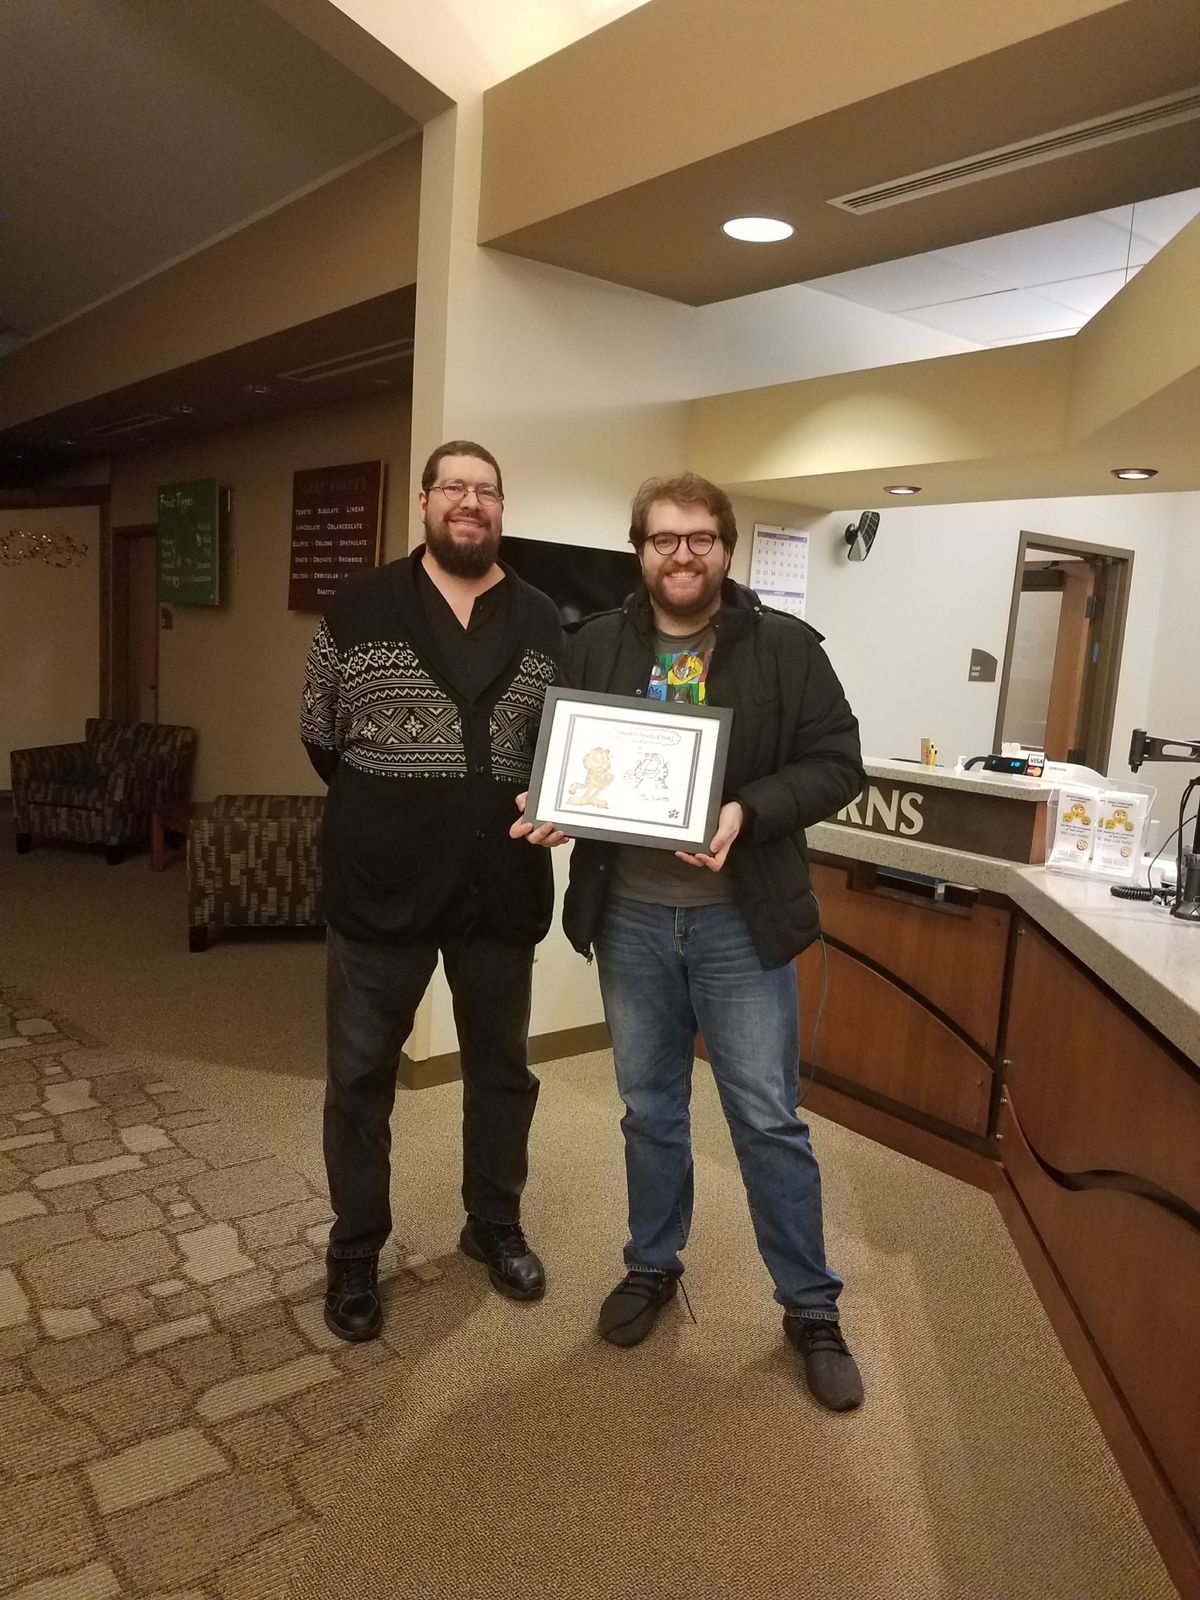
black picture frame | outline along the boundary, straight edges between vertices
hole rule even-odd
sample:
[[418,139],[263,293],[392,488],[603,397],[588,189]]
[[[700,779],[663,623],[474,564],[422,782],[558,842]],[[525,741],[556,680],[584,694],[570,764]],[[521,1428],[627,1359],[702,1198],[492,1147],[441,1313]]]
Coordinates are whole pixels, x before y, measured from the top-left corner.
[[733,711],[728,708],[678,703],[558,687],[547,690],[525,813],[534,824],[549,822],[569,836],[692,853],[708,851],[719,817]]

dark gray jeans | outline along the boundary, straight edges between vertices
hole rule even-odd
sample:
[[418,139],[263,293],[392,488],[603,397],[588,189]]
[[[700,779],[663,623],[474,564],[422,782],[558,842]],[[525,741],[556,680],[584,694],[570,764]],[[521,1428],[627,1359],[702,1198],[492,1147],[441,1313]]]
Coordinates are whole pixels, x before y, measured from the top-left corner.
[[[339,1260],[377,1254],[391,1231],[390,1184],[391,1119],[400,1053],[437,963],[439,944],[393,946],[352,941],[330,927],[327,936],[327,1082],[324,1115],[324,1152],[334,1219],[330,1234],[330,1254]],[[452,999],[463,1073],[463,1200],[467,1212],[490,1222],[517,1222],[527,1171],[527,1142],[540,1084],[526,1066],[533,948],[473,937],[440,945]]]

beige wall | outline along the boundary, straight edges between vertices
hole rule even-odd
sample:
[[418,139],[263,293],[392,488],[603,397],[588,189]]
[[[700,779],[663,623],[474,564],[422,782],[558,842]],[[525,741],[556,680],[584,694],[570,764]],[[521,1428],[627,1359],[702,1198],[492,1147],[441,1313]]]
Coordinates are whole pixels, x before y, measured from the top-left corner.
[[95,507],[65,507],[58,509],[0,511],[0,530],[15,528],[63,533],[88,547],[82,564],[62,569],[50,567],[38,559],[0,567],[0,790],[10,788],[9,757],[11,749],[83,739],[84,719],[99,712],[99,593],[100,513]]
[[213,476],[232,491],[230,536],[222,584],[226,599],[219,608],[173,607],[173,628],[160,633],[159,717],[161,721],[195,726],[199,737],[192,797],[206,800],[221,792],[319,793],[323,788],[298,741],[299,700],[305,657],[319,616],[287,610],[292,475],[295,470],[375,459],[386,462],[385,559],[404,552],[410,418],[407,402],[391,398],[306,414],[251,429],[216,434],[177,447],[113,461],[111,516],[114,527],[155,521],[158,485]]
[[[1200,740],[1200,636],[1195,617],[1196,596],[1200,591],[1200,492],[1173,496],[1173,517],[1167,546],[1162,608],[1155,630],[1155,663],[1144,729],[1153,736],[1191,741]],[[1177,823],[1179,801],[1186,781],[1200,775],[1200,764],[1155,762],[1143,765],[1138,777],[1157,786],[1159,792],[1155,813],[1161,820],[1156,842],[1163,843]],[[1190,846],[1195,826],[1185,829],[1185,843]],[[1197,810],[1197,802],[1194,796],[1189,815]]]

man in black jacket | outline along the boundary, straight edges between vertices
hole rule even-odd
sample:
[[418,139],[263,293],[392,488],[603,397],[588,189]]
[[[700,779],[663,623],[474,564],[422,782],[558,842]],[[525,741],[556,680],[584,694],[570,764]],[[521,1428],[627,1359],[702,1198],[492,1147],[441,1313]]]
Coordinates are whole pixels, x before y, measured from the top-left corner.
[[563,639],[554,605],[499,560],[504,486],[495,457],[472,441],[452,441],[434,450],[424,470],[419,501],[427,542],[409,557],[351,576],[339,586],[309,651],[301,734],[316,770],[330,785],[323,832],[324,882],[328,928],[327,1051],[324,1152],[335,1219],[330,1230],[325,1321],[344,1340],[370,1339],[379,1332],[378,1256],[390,1230],[390,1124],[400,1052],[441,953],[453,999],[463,1076],[463,1252],[486,1265],[495,1289],[528,1301],[544,1293],[544,1270],[523,1236],[519,1216],[538,1081],[527,1069],[527,1041],[534,946],[548,931],[554,898],[549,864],[508,837],[514,798],[528,783],[545,689],[554,680]]
[[[688,1105],[696,1034],[702,1033],[738,1158],[760,1250],[813,1397],[833,1411],[861,1404],[862,1379],[838,1327],[841,1279],[826,1265],[818,1167],[799,1115],[799,1038],[793,958],[819,935],[819,918],[807,868],[804,828],[840,810],[864,785],[857,724],[815,631],[797,619],[762,608],[752,593],[727,579],[737,531],[730,500],[717,486],[690,474],[644,484],[633,503],[630,537],[641,562],[643,585],[618,609],[583,622],[568,640],[566,674],[571,687],[733,708],[723,802],[707,854],[580,840],[574,844],[563,927],[579,952],[596,956],[624,1114],[630,1236],[625,1248],[626,1276],[600,1307],[600,1333],[614,1345],[629,1347],[645,1338],[677,1287],[692,1213],[693,1172]],[[513,835],[551,846],[565,841],[562,831],[518,822]]]

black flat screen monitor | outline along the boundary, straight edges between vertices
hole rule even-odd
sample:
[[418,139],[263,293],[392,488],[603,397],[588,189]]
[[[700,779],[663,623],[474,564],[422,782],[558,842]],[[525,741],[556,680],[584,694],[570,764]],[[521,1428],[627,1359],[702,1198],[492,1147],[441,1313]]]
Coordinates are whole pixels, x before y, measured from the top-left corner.
[[499,553],[523,579],[549,596],[555,604],[564,624],[619,606],[635,587],[640,577],[639,562],[632,550],[618,551],[505,536]]

